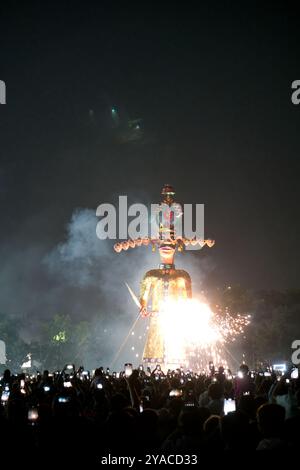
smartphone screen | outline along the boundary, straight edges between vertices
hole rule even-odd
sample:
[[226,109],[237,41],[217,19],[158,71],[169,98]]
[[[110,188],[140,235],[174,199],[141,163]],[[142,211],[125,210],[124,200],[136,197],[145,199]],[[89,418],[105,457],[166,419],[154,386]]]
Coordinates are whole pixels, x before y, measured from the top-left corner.
[[59,403],[68,403],[69,401],[69,397],[59,397],[58,400]]
[[1,397],[1,401],[3,402],[7,402],[9,398],[10,392],[5,390],[2,393]]
[[170,397],[178,397],[182,396],[182,390],[178,389],[174,389],[170,391],[169,396]]
[[226,415],[230,412],[232,412],[236,410],[236,406],[235,401],[234,399],[225,399],[224,402],[224,414]]
[[28,410],[28,420],[32,422],[36,421],[38,418],[38,412],[37,408],[32,408]]

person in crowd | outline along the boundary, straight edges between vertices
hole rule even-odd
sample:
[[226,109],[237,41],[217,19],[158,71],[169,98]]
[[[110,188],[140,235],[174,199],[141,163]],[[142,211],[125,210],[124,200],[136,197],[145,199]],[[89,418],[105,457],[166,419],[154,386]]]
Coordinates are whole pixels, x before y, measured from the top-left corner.
[[272,403],[268,403],[263,405],[258,409],[257,414],[257,421],[259,430],[261,434],[262,438],[258,445],[257,450],[273,450],[282,451],[286,448],[286,444],[283,438],[284,425],[285,417],[285,410],[282,406]]

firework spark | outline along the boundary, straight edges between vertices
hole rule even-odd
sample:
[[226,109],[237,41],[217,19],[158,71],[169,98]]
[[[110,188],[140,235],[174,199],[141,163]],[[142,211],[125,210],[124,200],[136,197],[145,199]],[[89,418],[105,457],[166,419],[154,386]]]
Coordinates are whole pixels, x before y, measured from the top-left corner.
[[199,301],[195,299],[182,299],[180,300],[166,300],[161,307],[159,314],[160,327],[165,341],[165,349],[166,363],[171,364],[181,364],[188,365],[192,363],[197,364],[197,368],[206,368],[208,363],[212,361],[216,364],[227,366],[227,362],[224,357],[224,347],[225,343],[233,342],[238,335],[244,334],[244,329],[250,322],[250,315],[240,315],[232,316],[228,311],[215,313],[211,309],[208,304]]

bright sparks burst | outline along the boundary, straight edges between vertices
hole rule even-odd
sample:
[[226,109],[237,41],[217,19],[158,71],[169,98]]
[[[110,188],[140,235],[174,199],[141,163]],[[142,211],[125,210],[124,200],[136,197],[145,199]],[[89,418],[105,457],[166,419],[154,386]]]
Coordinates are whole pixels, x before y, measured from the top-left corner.
[[197,368],[205,368],[210,361],[227,366],[227,363],[224,357],[224,345],[225,343],[234,341],[236,336],[244,333],[244,328],[250,323],[250,316],[237,315],[236,317],[231,316],[228,311],[221,313],[214,313],[208,305],[195,299],[183,299],[179,300],[166,300],[161,307],[159,314],[159,318],[161,330],[165,343],[165,354],[166,362],[170,364],[180,363],[188,366],[192,363],[197,364]]

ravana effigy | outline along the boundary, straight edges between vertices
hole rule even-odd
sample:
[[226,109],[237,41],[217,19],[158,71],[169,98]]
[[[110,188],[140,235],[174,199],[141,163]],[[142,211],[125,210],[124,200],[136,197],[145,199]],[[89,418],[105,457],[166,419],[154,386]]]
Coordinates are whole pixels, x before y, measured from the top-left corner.
[[149,328],[143,354],[143,362],[147,363],[176,364],[181,359],[177,357],[166,357],[167,354],[164,335],[160,320],[163,313],[163,307],[167,301],[179,301],[183,299],[190,299],[192,296],[192,288],[190,274],[186,271],[175,268],[174,259],[176,248],[181,251],[190,244],[211,247],[215,244],[213,240],[195,239],[188,239],[184,237],[175,237],[175,217],[182,217],[183,213],[180,203],[175,202],[175,192],[172,186],[165,184],[162,189],[162,205],[164,209],[157,214],[158,220],[158,236],[155,238],[147,238],[132,240],[127,240],[123,242],[115,244],[114,249],[118,253],[129,248],[133,248],[144,245],[152,245],[153,252],[158,247],[160,259],[159,268],[148,271],[145,275],[141,283],[139,304],[141,317],[150,317]]

